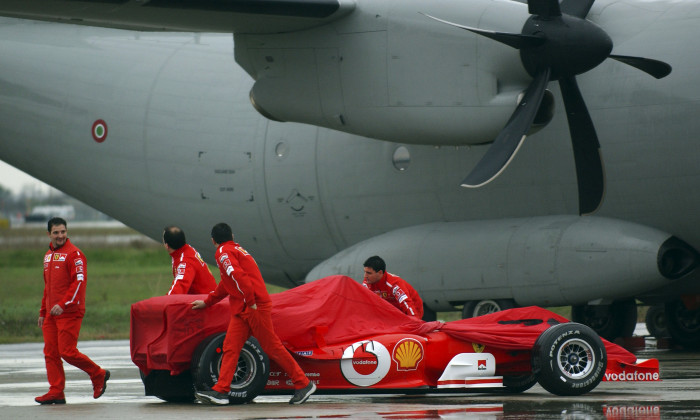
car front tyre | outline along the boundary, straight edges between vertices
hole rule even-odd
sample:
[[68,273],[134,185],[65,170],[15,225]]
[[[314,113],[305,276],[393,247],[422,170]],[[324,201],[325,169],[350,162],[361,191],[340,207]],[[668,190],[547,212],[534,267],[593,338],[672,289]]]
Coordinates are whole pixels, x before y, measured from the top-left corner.
[[584,394],[594,389],[601,381],[606,370],[607,358],[605,347],[600,338],[592,329],[584,325],[575,323],[566,323],[553,326],[543,332],[538,338],[533,349],[533,370],[537,375],[539,384],[548,391],[556,395],[565,396],[574,396]]

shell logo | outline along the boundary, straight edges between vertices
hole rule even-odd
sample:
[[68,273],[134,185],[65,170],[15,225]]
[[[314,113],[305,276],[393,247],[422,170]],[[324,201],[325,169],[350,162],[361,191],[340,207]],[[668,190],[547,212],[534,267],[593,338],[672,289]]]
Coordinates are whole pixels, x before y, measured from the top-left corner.
[[424,352],[422,344],[416,340],[409,337],[398,342],[394,348],[392,355],[392,359],[397,363],[397,370],[399,371],[416,370],[420,362],[423,358]]

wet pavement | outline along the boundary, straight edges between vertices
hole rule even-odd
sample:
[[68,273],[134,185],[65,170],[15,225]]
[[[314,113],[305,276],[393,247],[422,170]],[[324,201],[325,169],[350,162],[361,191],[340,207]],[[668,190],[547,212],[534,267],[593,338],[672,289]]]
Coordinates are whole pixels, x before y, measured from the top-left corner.
[[92,399],[91,382],[82,371],[66,364],[66,406],[39,406],[32,399],[46,392],[47,385],[41,344],[22,344],[0,345],[0,419],[23,419],[40,418],[141,419],[149,416],[172,419],[198,418],[221,419],[245,418],[250,419],[302,419],[306,418],[407,419],[470,418],[487,419],[700,419],[700,352],[658,349],[654,340],[647,339],[645,349],[636,351],[638,358],[657,358],[660,362],[662,382],[602,382],[592,393],[577,397],[556,397],[538,386],[518,395],[507,395],[476,393],[463,394],[389,395],[313,395],[305,405],[289,406],[287,395],[257,397],[254,403],[238,406],[218,406],[166,403],[154,397],[146,397],[137,369],[130,360],[128,341],[103,341],[81,342],[79,348],[92,359],[112,372],[105,395],[97,400]]

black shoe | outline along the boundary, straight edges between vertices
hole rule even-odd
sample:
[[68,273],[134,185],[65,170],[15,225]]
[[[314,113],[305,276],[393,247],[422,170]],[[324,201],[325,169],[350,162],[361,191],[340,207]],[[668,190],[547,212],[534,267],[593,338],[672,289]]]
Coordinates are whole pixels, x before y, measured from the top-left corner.
[[317,389],[314,383],[312,381],[304,388],[296,390],[293,396],[289,401],[290,404],[301,404],[305,402]]
[[218,405],[229,405],[229,396],[214,390],[210,390],[208,391],[198,391],[194,394],[198,400],[204,403]]

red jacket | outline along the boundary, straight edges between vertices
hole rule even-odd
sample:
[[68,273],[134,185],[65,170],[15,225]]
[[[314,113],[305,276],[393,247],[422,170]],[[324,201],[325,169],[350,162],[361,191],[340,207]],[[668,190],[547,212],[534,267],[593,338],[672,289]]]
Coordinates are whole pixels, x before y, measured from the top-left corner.
[[215,291],[210,294],[205,300],[207,306],[213,305],[228,295],[232,314],[243,312],[246,308],[255,304],[271,303],[263,278],[253,257],[238,244],[232,241],[227,241],[218,247],[216,253],[216,261],[220,271],[221,279]]
[[209,293],[216,289],[216,281],[209,268],[195,249],[187,244],[171,253],[172,260],[173,282],[167,295],[180,294],[204,294]]
[[423,305],[422,300],[417,292],[410,284],[398,276],[392,274],[385,271],[383,278],[372,285],[363,280],[363,285],[379,296],[392,304],[403,312],[408,315],[414,316],[420,319],[423,315]]
[[67,239],[65,244],[56,250],[50,245],[48,250],[44,257],[44,269],[43,273],[45,286],[40,311],[40,317],[45,317],[50,312],[51,308],[57,304],[67,313],[76,312],[83,316],[85,312],[85,296],[87,276],[86,258],[82,252]]

